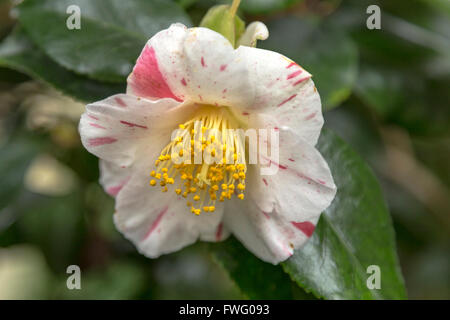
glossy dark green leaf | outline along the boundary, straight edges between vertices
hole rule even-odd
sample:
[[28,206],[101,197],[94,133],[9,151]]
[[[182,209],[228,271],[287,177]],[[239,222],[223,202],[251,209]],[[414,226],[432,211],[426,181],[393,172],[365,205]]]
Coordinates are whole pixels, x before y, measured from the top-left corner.
[[[177,4],[167,0],[139,0],[133,1],[109,0],[29,0],[19,6],[19,19],[35,43],[49,56],[63,66],[78,73],[88,75],[93,78],[105,81],[123,81],[130,72],[146,41],[157,32],[167,27],[172,23],[179,22],[190,25],[189,19]],[[66,13],[67,8],[74,5],[79,6],[81,15],[80,28],[71,30],[66,26],[66,22],[71,14]]]
[[[319,91],[325,109],[329,109],[337,106],[349,96],[356,80],[358,67],[358,53],[357,48],[351,39],[344,33],[335,27],[319,24],[318,25],[292,17],[272,21],[267,24],[271,36],[266,40],[260,42],[260,47],[282,53],[298,63],[313,75],[313,79]],[[291,30],[291,32],[286,32],[286,30]]]
[[263,262],[257,258],[241,245],[236,239],[232,237],[226,241],[218,244],[211,245],[211,250],[214,260],[222,266],[232,279],[245,297],[252,299],[292,299],[291,281],[287,275],[277,266]]
[[37,78],[53,86],[64,93],[77,99],[88,102],[102,99],[113,94],[125,91],[125,84],[106,84],[77,75],[58,65],[49,58],[41,51],[33,45],[26,35],[21,29],[17,29],[4,40],[0,45],[0,66],[10,68],[24,73],[34,78]]
[[[318,148],[326,159],[329,165],[338,189],[336,197],[331,205],[321,217],[314,233],[310,240],[288,260],[282,264],[285,271],[303,288],[319,297],[330,299],[404,299],[406,295],[397,255],[394,232],[390,215],[388,211],[378,182],[370,169],[360,157],[342,140],[329,130],[324,130],[318,144]],[[381,273],[381,289],[368,289],[367,280],[372,273],[367,273],[367,268],[372,265],[379,266]]]

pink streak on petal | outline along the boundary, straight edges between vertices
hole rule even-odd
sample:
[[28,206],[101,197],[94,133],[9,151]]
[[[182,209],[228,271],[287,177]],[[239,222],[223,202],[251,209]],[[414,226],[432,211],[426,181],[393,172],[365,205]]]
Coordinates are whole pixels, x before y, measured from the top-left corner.
[[157,227],[159,224],[161,220],[164,215],[168,210],[168,206],[165,206],[159,213],[155,220],[153,222],[148,231],[145,235],[143,239],[144,240],[148,238],[151,234]]
[[204,58],[202,55],[201,59],[201,63],[202,67],[206,67],[205,60],[204,62]]
[[262,212],[266,218],[266,219],[270,219],[270,216],[267,212],[263,211]]
[[309,182],[313,182],[317,184],[317,182],[313,179],[310,177],[303,175],[303,174],[296,171],[293,172],[297,175],[295,176],[297,176],[308,181]]
[[287,80],[291,79],[297,76],[302,73],[302,70],[298,70],[292,73],[287,76]]
[[117,195],[121,190],[128,182],[130,178],[129,177],[123,181],[118,185],[107,188],[106,192],[110,195],[114,197],[118,196]]
[[125,108],[126,106],[127,108],[127,104],[119,97],[115,97],[114,99],[118,104],[120,106]]
[[106,128],[98,124],[94,123],[90,123],[89,122],[90,126],[101,129],[106,129]]
[[316,113],[316,112],[313,113],[304,118],[304,120],[310,120],[315,117]]
[[307,80],[311,77],[309,76],[302,78],[297,81],[292,85],[295,86],[306,80]]
[[187,83],[185,79],[183,77],[181,81],[181,82],[183,86],[187,86]]
[[268,183],[266,179],[264,178],[262,179],[265,185],[268,186]]
[[227,67],[227,65],[225,64],[220,66],[220,71],[224,71]]
[[118,140],[112,137],[101,137],[97,138],[92,138],[88,140],[89,147],[90,146],[100,146],[102,145],[115,143]]
[[297,96],[297,94],[294,94],[292,95],[288,98],[281,102],[278,106],[279,107],[283,105],[291,100]]
[[320,184],[325,185],[326,183],[326,182],[320,179],[317,179],[317,180]]
[[291,224],[298,229],[304,233],[307,237],[311,237],[315,229],[315,225],[308,221],[302,222],[297,222],[291,221]]
[[216,241],[220,241],[222,237],[223,229],[223,223],[220,223],[217,228],[216,235]]
[[288,69],[292,67],[293,66],[297,65],[297,64],[293,62],[289,64],[286,68]]
[[264,156],[261,156],[270,163],[268,164],[270,165],[272,163],[276,165],[281,169],[284,170],[288,169],[288,167],[284,165],[282,165]]
[[130,127],[136,127],[144,129],[148,129],[148,127],[146,126],[133,123],[122,120],[121,119],[120,123],[124,124]]
[[95,116],[88,114],[88,118],[89,116],[90,118],[95,120],[99,120],[99,118]]
[[174,95],[162,74],[159,68],[155,51],[153,48],[146,45],[134,68],[131,78],[131,84],[135,93],[135,94],[147,97],[167,98],[171,98],[179,102],[183,101]]
[[287,159],[292,162],[295,162],[295,160],[291,158]]

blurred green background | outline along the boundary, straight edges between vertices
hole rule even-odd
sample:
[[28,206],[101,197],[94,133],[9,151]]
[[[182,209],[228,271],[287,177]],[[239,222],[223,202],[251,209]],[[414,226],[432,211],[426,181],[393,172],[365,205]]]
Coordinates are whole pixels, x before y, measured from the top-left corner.
[[[370,165],[380,181],[393,218],[399,255],[409,299],[450,299],[450,2],[446,0],[408,0],[382,1],[348,0],[243,0],[239,13],[247,23],[258,20],[267,24],[270,34],[269,40],[259,42],[259,47],[277,51],[295,60],[311,73],[322,97],[326,127],[331,128],[354,148]],[[29,68],[11,67],[11,60],[1,60],[13,49],[4,45],[4,40],[17,26],[17,14],[12,8],[18,1],[0,0],[0,128],[0,299],[223,299],[244,298],[224,271],[211,258],[206,244],[199,243],[181,251],[155,260],[145,259],[115,229],[111,220],[115,202],[98,185],[98,161],[81,146],[77,129],[78,121],[87,99],[74,100],[51,87],[52,80]],[[209,7],[227,1],[179,0],[175,4],[196,26]],[[82,290],[67,290],[66,285],[66,268],[74,263],[82,269]],[[381,30],[369,30],[366,26],[366,7],[375,3],[381,7]],[[83,96],[103,90],[86,81]],[[162,9],[158,18],[168,24],[176,21]],[[37,52],[22,55],[22,61],[35,59]],[[121,84],[114,84],[116,92],[124,90]]]

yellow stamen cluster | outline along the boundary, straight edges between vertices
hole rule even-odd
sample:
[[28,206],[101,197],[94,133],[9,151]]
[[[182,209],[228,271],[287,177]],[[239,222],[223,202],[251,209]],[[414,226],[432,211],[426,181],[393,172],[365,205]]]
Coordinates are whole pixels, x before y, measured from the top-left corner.
[[[191,212],[198,215],[203,212],[214,212],[216,207],[216,201],[223,201],[231,198],[234,193],[239,199],[244,200],[245,182],[247,167],[245,161],[245,141],[243,137],[232,132],[228,129],[236,129],[240,126],[230,113],[223,107],[204,107],[198,112],[199,116],[179,125],[179,135],[164,148],[155,163],[155,169],[151,171],[150,187],[160,185],[162,192],[167,192],[168,186],[176,183],[175,192],[186,200]],[[205,161],[208,156],[210,161]]]

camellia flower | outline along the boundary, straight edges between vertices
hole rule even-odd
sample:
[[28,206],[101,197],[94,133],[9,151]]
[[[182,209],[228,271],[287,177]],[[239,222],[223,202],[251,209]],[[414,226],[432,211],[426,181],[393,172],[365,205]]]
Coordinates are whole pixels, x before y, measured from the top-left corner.
[[[135,244],[141,253],[152,258],[175,251],[200,239],[206,241],[221,241],[232,233],[251,251],[262,260],[275,263],[285,260],[312,235],[321,212],[328,207],[335,195],[336,189],[328,165],[315,148],[323,122],[320,98],[309,73],[294,62],[281,54],[252,47],[257,39],[265,39],[268,35],[266,27],[260,22],[250,25],[239,41],[236,49],[221,34],[206,28],[187,28],[179,23],[153,36],[145,46],[128,80],[127,92],[88,105],[79,126],[83,145],[100,159],[101,183],[108,193],[116,198],[115,225],[124,235]],[[269,164],[278,167],[275,175],[261,175],[260,164],[249,164],[245,156],[249,151],[242,136],[231,137],[234,147],[227,145],[227,129],[271,129],[279,135],[279,160],[269,160]],[[223,133],[221,141],[214,141],[214,136],[199,141],[201,150],[205,150],[211,142],[218,142],[220,148],[210,152],[231,155],[232,164],[174,163],[174,157],[183,156],[183,151],[173,154],[174,149],[180,145],[193,149],[189,136],[185,134],[172,140],[172,132],[177,129],[194,134],[215,128]],[[270,145],[266,138],[261,144]]]

